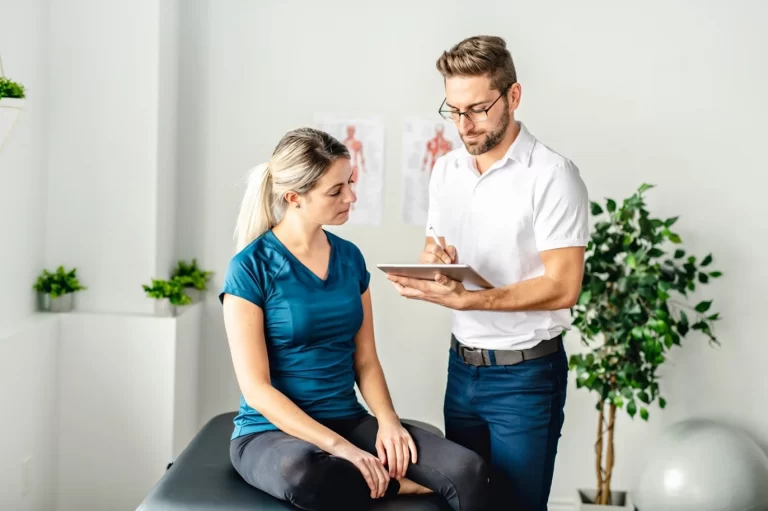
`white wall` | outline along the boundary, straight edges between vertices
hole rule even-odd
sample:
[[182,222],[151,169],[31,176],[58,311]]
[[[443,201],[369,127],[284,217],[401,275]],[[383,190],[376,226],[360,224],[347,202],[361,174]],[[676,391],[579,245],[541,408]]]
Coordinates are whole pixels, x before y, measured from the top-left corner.
[[49,98],[48,73],[49,55],[47,25],[49,2],[45,0],[14,1],[0,0],[0,49],[5,75],[23,84],[27,94],[26,107],[0,153],[0,276],[4,291],[0,296],[0,445],[0,508],[24,511],[41,511],[54,509],[56,485],[56,343],[56,323],[32,315],[35,306],[31,287],[44,262],[46,195],[46,152]]
[[[682,215],[677,227],[689,250],[702,255],[712,250],[725,276],[705,290],[725,319],[717,328],[724,346],[719,353],[708,348],[702,339],[691,338],[675,356],[662,383],[670,405],[646,424],[620,416],[615,488],[634,485],[653,435],[672,420],[701,415],[723,418],[751,430],[763,444],[768,443],[768,412],[753,401],[767,386],[761,367],[768,352],[758,333],[768,276],[761,261],[767,246],[761,221],[766,215],[761,152],[766,133],[768,74],[762,56],[768,37],[760,24],[768,13],[764,2],[740,2],[738,8],[714,2],[649,2],[634,6],[605,1],[551,4],[539,2],[487,2],[480,10],[474,3],[437,1],[371,5],[349,1],[303,5],[300,17],[292,5],[198,0],[182,5],[180,161],[184,161],[180,189],[179,243],[185,250],[198,251],[204,264],[217,272],[217,287],[232,253],[231,231],[243,190],[241,179],[249,167],[266,159],[282,133],[311,122],[315,111],[385,116],[387,137],[384,223],[380,227],[346,226],[338,231],[361,247],[373,272],[372,286],[378,345],[400,415],[442,423],[441,408],[449,330],[448,312],[430,305],[401,300],[375,267],[376,262],[415,259],[423,242],[423,228],[400,224],[400,122],[408,115],[433,116],[443,97],[442,82],[433,65],[440,52],[467,36],[482,33],[504,35],[515,57],[524,94],[519,116],[542,141],[572,158],[581,168],[593,199],[629,196],[642,181],[659,185],[649,195],[650,208],[659,217]],[[571,387],[552,495],[555,502],[568,502],[576,486],[593,486],[593,437],[596,427],[592,396]],[[237,392],[217,301],[207,301],[201,360],[201,420],[236,406]],[[578,348],[578,339],[568,338],[570,352]]]
[[0,280],[5,291],[0,294],[0,334],[19,325],[33,311],[34,305],[31,287],[42,267],[44,258],[46,199],[46,152],[49,101],[48,72],[49,56],[47,22],[49,7],[47,0],[31,0],[23,2],[0,0],[0,49],[5,75],[23,84],[27,93],[26,105],[0,154],[0,238],[3,249],[0,258]]
[[57,353],[58,323],[52,318],[42,316],[33,318],[18,325],[14,332],[0,336],[0,426],[0,508],[22,511],[47,511],[55,508],[56,487],[57,443]]
[[57,511],[79,510],[135,509],[197,429],[195,417],[196,407],[191,398],[197,386],[196,356],[199,326],[199,304],[184,309],[179,318],[142,317],[125,315],[77,313],[64,315],[61,320],[58,390],[59,414],[59,443]]
[[77,266],[88,292],[78,297],[80,310],[119,312],[150,312],[153,304],[144,295],[141,285],[154,277],[166,278],[173,260],[175,209],[175,170],[177,3],[154,0],[103,3],[84,0],[67,1],[53,0],[51,18],[51,85],[57,94],[51,110],[50,172],[47,235],[47,263]]

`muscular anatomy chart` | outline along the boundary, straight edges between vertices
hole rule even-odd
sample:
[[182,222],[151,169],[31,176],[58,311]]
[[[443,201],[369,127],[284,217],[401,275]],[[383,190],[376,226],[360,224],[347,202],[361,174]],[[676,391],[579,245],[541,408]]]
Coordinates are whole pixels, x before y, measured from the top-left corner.
[[410,118],[406,120],[403,133],[402,180],[402,203],[401,212],[403,222],[421,226],[425,225],[427,217],[429,181],[431,173],[438,158],[457,148],[461,147],[461,140],[455,127],[452,123],[439,120]]
[[383,207],[384,169],[384,125],[380,118],[358,118],[324,115],[318,114],[315,118],[316,127],[327,132],[346,145],[350,153],[352,170],[353,188],[357,196],[357,201],[351,208],[349,220],[350,224],[380,225]]

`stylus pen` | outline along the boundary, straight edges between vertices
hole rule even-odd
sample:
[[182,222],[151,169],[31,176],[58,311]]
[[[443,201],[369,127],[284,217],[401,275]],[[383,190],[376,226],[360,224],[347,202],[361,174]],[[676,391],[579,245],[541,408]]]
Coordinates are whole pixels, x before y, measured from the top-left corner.
[[429,225],[428,228],[429,231],[436,244],[442,248],[444,250],[446,249],[445,248],[440,241],[435,231],[431,225]]

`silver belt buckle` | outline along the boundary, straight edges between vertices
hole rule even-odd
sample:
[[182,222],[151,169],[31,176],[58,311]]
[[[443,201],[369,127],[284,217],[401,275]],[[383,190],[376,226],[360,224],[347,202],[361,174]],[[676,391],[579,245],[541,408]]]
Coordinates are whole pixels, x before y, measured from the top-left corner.
[[462,358],[469,364],[475,366],[482,366],[486,365],[485,359],[484,359],[482,351],[474,348],[467,347],[462,345],[461,350]]

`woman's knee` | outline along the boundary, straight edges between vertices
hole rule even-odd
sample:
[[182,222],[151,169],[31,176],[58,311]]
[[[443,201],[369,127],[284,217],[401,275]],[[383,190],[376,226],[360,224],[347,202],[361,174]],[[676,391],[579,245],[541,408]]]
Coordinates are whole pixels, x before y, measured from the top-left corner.
[[461,510],[471,510],[482,509],[488,497],[489,477],[489,468],[485,460],[478,454],[466,448],[461,447],[450,460],[450,473],[446,474],[454,483]]
[[293,456],[287,456],[280,460],[279,466],[274,475],[278,477],[282,480],[285,487],[286,497],[290,497],[304,493],[314,493],[315,486],[319,484],[322,474],[322,470],[320,466],[322,454],[307,450],[295,453]]

